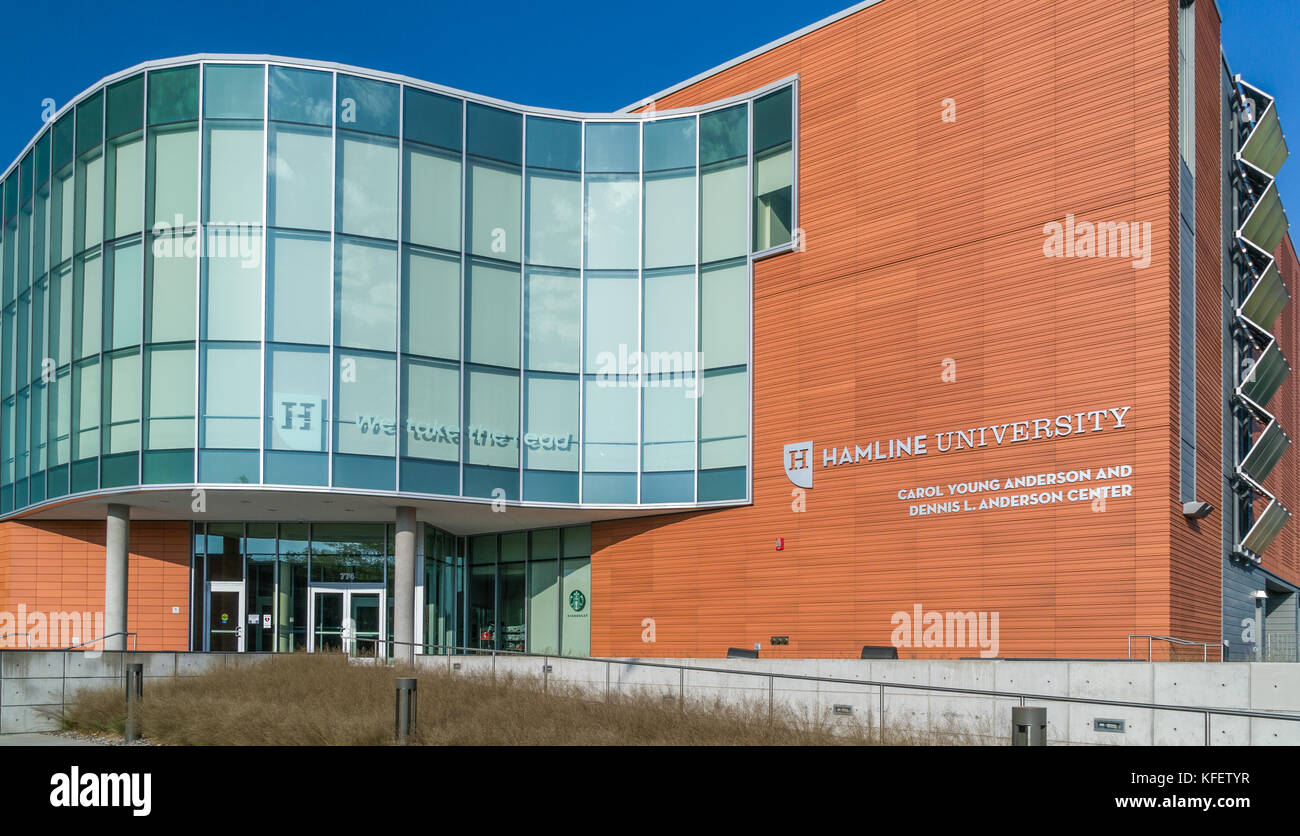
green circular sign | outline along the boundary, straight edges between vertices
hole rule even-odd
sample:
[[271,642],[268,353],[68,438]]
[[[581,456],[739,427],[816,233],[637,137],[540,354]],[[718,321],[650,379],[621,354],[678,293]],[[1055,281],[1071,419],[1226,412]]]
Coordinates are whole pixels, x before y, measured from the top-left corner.
[[569,604],[572,610],[576,612],[582,612],[586,605],[586,597],[580,590],[573,590],[569,596]]

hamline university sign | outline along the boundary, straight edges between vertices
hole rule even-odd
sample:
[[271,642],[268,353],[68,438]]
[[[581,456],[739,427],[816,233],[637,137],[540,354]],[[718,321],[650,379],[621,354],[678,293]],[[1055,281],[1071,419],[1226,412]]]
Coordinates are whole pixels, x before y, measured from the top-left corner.
[[[1132,406],[1110,408],[1078,412],[934,433],[934,447],[930,443],[930,433],[868,441],[865,445],[823,447],[821,458],[823,468],[927,455],[933,452],[943,454],[965,450],[1004,446],[1017,443],[1082,435],[1087,433],[1126,429],[1125,419]],[[813,441],[784,444],[784,469],[790,482],[800,488],[811,489],[813,485]],[[1125,475],[1131,474],[1131,467],[1125,466],[1128,472],[1116,471]],[[899,499],[916,497],[905,497],[900,490]]]

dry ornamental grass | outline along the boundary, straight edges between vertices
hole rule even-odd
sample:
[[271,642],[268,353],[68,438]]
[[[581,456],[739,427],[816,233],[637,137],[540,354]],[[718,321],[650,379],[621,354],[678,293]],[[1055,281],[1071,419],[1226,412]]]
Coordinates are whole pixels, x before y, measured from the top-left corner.
[[[403,675],[419,678],[416,744],[433,745],[856,745],[876,743],[876,731],[866,722],[830,727],[780,711],[769,721],[766,705],[743,706],[688,702],[684,711],[661,695],[618,696],[610,700],[551,684],[545,693],[539,680],[527,677],[482,677],[351,663],[339,654],[296,654],[195,676],[148,682],[140,709],[141,733],[154,742],[173,745],[386,745],[394,743],[394,677]],[[60,718],[66,730],[123,733],[124,690],[117,688],[81,692]],[[936,741],[886,734],[886,743],[923,743]]]

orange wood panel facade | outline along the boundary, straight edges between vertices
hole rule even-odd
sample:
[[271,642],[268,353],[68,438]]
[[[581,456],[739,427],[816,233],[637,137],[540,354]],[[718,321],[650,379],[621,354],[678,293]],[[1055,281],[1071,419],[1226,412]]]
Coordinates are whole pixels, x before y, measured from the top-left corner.
[[[28,613],[103,613],[105,586],[105,521],[42,522],[7,521],[0,524],[0,612],[17,613],[20,606]],[[184,522],[136,521],[131,523],[128,586],[128,630],[137,633],[137,646],[142,650],[188,650],[189,622],[190,523]],[[51,635],[45,646],[60,646],[59,638]],[[98,637],[90,634],[79,637],[84,641]]]
[[[592,649],[598,655],[708,656],[761,642],[765,656],[856,656],[862,645],[890,645],[895,613],[922,610],[999,613],[999,656],[1122,657],[1129,633],[1177,635],[1218,644],[1220,632],[1221,517],[1186,522],[1178,492],[1177,29],[1174,3],[944,2],[940,0],[886,0],[663,97],[659,111],[735,95],[796,73],[800,77],[799,218],[807,249],[757,262],[754,275],[753,506],[593,525]],[[1219,506],[1221,488],[1218,17],[1205,2],[1197,26],[1197,87],[1210,92],[1198,109],[1197,223],[1208,231],[1198,245],[1198,497]],[[1109,499],[1103,510],[1085,502],[914,517],[899,489],[1111,465],[1132,465],[1133,496]],[[823,448],[935,432],[1120,406],[1131,406],[1124,429],[952,453],[822,468]],[[1150,223],[1150,264],[1139,268],[1124,258],[1044,258],[1044,225],[1069,214],[1082,221]],[[783,468],[783,444],[813,440],[815,482],[800,513]],[[900,648],[903,657],[979,656],[977,647]],[[956,121],[941,120],[945,99],[956,103]],[[945,360],[955,361],[956,381],[941,381]],[[789,636],[789,646],[769,647],[770,636]]]

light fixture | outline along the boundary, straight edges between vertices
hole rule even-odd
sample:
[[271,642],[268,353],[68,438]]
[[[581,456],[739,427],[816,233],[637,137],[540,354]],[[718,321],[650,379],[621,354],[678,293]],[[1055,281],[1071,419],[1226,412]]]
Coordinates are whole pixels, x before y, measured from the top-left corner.
[[1201,519],[1206,517],[1213,512],[1214,508],[1212,505],[1206,502],[1193,500],[1183,503],[1182,512],[1184,516],[1190,519]]

